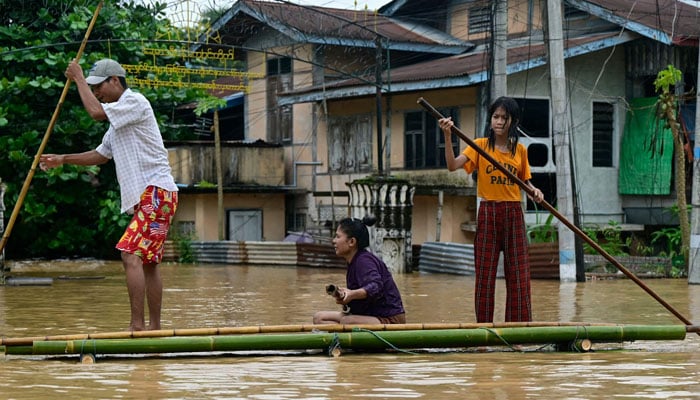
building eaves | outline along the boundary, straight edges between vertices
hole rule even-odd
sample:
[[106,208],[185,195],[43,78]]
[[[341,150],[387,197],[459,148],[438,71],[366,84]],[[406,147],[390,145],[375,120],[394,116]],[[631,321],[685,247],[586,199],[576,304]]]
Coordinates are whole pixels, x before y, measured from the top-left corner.
[[[445,57],[394,69],[383,74],[382,92],[396,93],[472,86],[488,81],[489,53],[485,48],[470,53]],[[372,84],[373,78],[367,77],[366,79],[356,78],[327,83],[323,86],[310,87],[280,95],[279,104],[284,105],[335,99],[369,96],[376,94],[376,85]],[[569,58],[625,43],[640,37],[632,32],[607,32],[566,40],[564,56]],[[508,62],[507,73],[511,74],[539,67],[547,64],[547,50],[544,42],[509,47],[507,55]]]
[[385,4],[379,8],[379,12],[385,15],[392,15],[395,13],[405,5],[409,1],[407,0],[395,0]]
[[285,3],[251,0],[240,0],[213,24],[211,31],[198,39],[198,43],[210,43],[210,36],[219,35],[222,41],[228,45],[240,46],[259,29],[270,28],[288,37],[295,42],[345,46],[375,48],[380,38],[384,49],[442,54],[459,54],[471,49],[475,46],[469,42],[463,41],[438,30],[390,18],[375,12],[340,9]]
[[674,0],[565,0],[569,4],[578,9],[644,36],[668,45],[690,45],[697,46],[700,35],[700,7],[694,6],[682,1]]

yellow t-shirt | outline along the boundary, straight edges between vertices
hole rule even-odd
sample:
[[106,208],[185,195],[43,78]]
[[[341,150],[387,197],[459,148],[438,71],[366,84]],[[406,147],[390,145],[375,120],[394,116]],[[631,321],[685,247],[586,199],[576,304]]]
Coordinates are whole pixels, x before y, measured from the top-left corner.
[[[495,167],[470,146],[462,152],[468,159],[463,167],[468,174],[477,169],[477,196],[485,200],[500,201],[521,201],[520,186]],[[527,148],[519,142],[514,156],[510,151],[505,153],[501,151],[488,148],[488,138],[478,138],[473,141],[482,149],[521,180],[525,182],[531,179],[531,174],[527,156]]]

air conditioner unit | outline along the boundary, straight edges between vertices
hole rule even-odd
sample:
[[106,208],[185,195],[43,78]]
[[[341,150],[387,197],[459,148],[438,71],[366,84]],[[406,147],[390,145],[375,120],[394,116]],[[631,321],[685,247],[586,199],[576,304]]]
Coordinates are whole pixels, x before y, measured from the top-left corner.
[[552,142],[551,138],[530,137],[520,137],[519,142],[526,146],[528,151],[528,159],[532,173],[552,173],[556,172],[556,167],[553,158],[554,154],[552,150]]

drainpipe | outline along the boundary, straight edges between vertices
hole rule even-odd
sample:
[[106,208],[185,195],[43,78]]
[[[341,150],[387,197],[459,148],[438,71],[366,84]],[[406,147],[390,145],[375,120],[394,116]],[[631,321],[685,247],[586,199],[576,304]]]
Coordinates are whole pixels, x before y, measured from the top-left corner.
[[296,188],[297,186],[297,174],[298,166],[318,166],[322,165],[322,163],[318,161],[306,162],[296,161],[298,162],[294,162],[293,179],[292,184],[290,185],[284,185],[281,187],[290,189],[292,188]]
[[375,56],[376,60],[375,72],[376,80],[376,91],[375,95],[376,105],[377,145],[377,159],[378,175],[384,175],[383,158],[383,152],[382,145],[383,141],[382,126],[382,88],[382,49],[381,38],[377,36],[376,43],[376,52]]
[[385,176],[391,176],[391,137],[392,115],[391,79],[391,63],[389,45],[386,46],[387,79],[386,104],[386,121],[385,144]]

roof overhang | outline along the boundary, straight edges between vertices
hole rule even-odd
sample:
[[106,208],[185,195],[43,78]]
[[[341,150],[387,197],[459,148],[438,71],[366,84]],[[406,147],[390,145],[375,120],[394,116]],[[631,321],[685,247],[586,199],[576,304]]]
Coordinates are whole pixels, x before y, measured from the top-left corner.
[[[672,43],[671,38],[663,31],[651,28],[647,26],[629,19],[623,18],[616,15],[604,8],[586,1],[584,0],[567,0],[568,3],[580,10],[588,13],[594,16],[615,24],[621,27],[638,33],[646,37],[650,38],[668,45]],[[630,7],[634,6],[632,3]]]
[[[349,24],[371,32],[370,37],[361,38],[345,37],[334,35],[325,35],[301,31],[277,19],[266,16],[264,12],[245,1],[240,0],[212,25],[211,29],[199,36],[197,43],[193,45],[193,50],[198,49],[204,43],[209,43],[209,35],[213,32],[224,30],[229,22],[238,17],[251,19],[262,25],[266,25],[287,37],[293,42],[337,46],[367,48],[377,48],[380,40],[382,49],[386,50],[430,53],[439,54],[460,54],[470,50],[476,46],[472,43],[463,41],[437,31],[431,31],[419,25],[412,25],[407,22],[393,19],[388,19],[391,25],[403,30],[401,32],[409,31],[418,36],[430,39],[423,42],[401,40],[401,35],[392,37],[384,36],[377,32],[373,32],[355,21],[348,20],[332,13],[333,9],[328,9],[321,7],[292,4],[327,17],[335,18]],[[251,50],[264,51],[268,49],[261,48]]]
[[[381,88],[382,93],[396,93],[465,87],[481,84],[489,79],[487,67],[472,71],[467,71],[457,76],[432,77],[428,79],[407,79],[401,82],[392,82],[388,79],[391,75],[387,74]],[[337,99],[343,99],[376,95],[378,86],[367,82],[359,84],[342,84],[349,81],[334,82],[324,87],[317,87],[302,93],[300,92],[283,95],[278,98],[279,105],[286,105]],[[637,34],[627,31],[595,35],[596,39],[591,41],[581,40],[567,47],[564,52],[564,58],[570,58],[626,43],[639,38]],[[529,57],[521,61],[511,63],[506,67],[507,74],[513,74],[543,66],[547,64],[547,57],[540,53],[533,57]],[[413,68],[420,74],[422,64],[454,63],[465,57],[483,57],[483,49],[468,55],[454,56],[406,67],[398,68],[396,71],[406,68]],[[527,46],[513,47],[508,51],[516,51]]]
[[666,0],[662,1],[630,2],[626,0],[565,0],[568,4],[580,10],[588,13],[596,17],[637,33],[641,35],[667,45],[697,46],[700,33],[700,7],[695,3],[684,1]]

